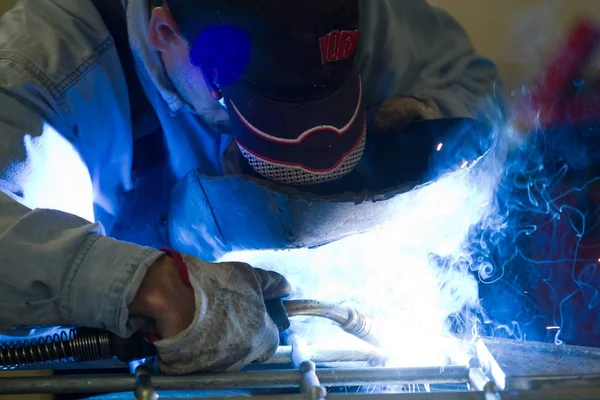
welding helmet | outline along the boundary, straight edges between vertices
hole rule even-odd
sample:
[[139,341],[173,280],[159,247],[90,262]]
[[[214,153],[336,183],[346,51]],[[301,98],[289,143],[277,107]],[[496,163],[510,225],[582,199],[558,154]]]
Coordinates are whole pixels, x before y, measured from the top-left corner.
[[379,134],[369,122],[378,105],[367,109],[364,104],[362,83],[355,64],[359,32],[359,0],[312,0],[292,1],[270,0],[167,0],[170,10],[191,45],[190,61],[201,69],[215,98],[223,96],[230,118],[244,173],[238,176],[214,177],[192,170],[173,190],[168,219],[169,240],[174,248],[208,260],[218,259],[223,253],[234,250],[283,249],[319,246],[346,236],[365,231],[387,218],[387,206],[399,195],[431,178],[431,165],[441,165],[439,161],[432,161],[431,154],[441,157],[451,153],[453,160],[445,161],[449,169],[473,161],[478,150],[468,156],[457,151],[446,138],[488,129],[474,120],[445,120],[424,122],[402,134]]

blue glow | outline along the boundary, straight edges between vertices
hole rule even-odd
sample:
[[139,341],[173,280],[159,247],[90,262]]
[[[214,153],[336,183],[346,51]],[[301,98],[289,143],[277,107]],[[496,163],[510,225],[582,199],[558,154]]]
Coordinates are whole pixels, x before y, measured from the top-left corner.
[[[463,245],[473,227],[488,211],[496,180],[496,171],[489,173],[475,172],[476,168],[464,168],[443,176],[434,182],[402,195],[404,200],[398,203],[399,217],[377,230],[343,239],[315,249],[302,249],[287,251],[236,252],[227,255],[223,260],[245,261],[254,266],[279,271],[289,279],[294,289],[293,298],[309,298],[352,305],[375,320],[392,366],[429,366],[446,364],[450,353],[455,352],[446,336],[449,332],[448,317],[461,312],[465,308],[478,308],[477,282],[468,269],[455,268],[454,263],[439,265],[438,258],[457,259],[465,252]],[[311,318],[304,320],[292,320],[292,327],[315,345],[334,347],[346,342],[359,347],[361,342],[326,322]]]
[[481,285],[480,290],[483,305],[488,312],[485,323],[487,334],[517,339],[525,339],[588,346],[599,346],[600,321],[598,317],[598,297],[599,277],[596,272],[600,250],[597,231],[598,189],[597,165],[598,161],[598,125],[584,126],[561,126],[546,130],[536,129],[517,145],[506,163],[504,176],[497,189],[495,199],[496,221],[502,221],[503,227],[493,224],[493,229],[479,232],[478,237],[483,241],[478,252],[490,262],[491,285]]
[[[600,242],[598,234],[590,240],[589,235],[599,227],[600,179],[593,175],[599,152],[593,144],[599,127],[564,127],[555,132],[536,131],[525,135],[508,126],[497,130],[494,144],[488,154],[476,163],[465,162],[457,172],[445,175],[431,184],[406,194],[401,217],[378,230],[330,244],[319,249],[278,252],[234,253],[225,258],[246,261],[256,266],[279,271],[288,276],[296,290],[293,296],[352,304],[374,318],[387,335],[386,350],[396,366],[439,365],[449,352],[447,335],[455,333],[475,337],[480,334],[512,338],[599,346],[598,292],[600,277],[596,272],[600,254]],[[321,321],[310,319],[310,323],[294,322],[295,327],[315,343],[334,346],[342,341],[359,342]],[[575,137],[592,136],[585,146]]]
[[50,125],[44,123],[42,135],[38,137],[26,136],[23,141],[29,157],[29,162],[19,180],[26,189],[23,204],[32,209],[39,208],[53,209],[70,213],[81,217],[89,221],[94,222],[93,199],[93,190],[90,176],[87,168],[76,149]]
[[220,25],[207,28],[203,30],[194,43],[190,52],[190,59],[193,64],[202,68],[209,79],[212,83],[217,83],[221,86],[226,86],[236,81],[246,69],[250,61],[252,50],[252,40],[248,32],[238,27],[225,25]]

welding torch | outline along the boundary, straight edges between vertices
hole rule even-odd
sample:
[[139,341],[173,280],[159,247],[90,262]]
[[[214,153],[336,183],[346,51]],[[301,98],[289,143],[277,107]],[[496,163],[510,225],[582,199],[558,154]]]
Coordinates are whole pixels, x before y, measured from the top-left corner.
[[[74,328],[67,331],[21,342],[0,343],[0,369],[44,363],[65,361],[72,362],[86,362],[116,359],[126,363],[137,360],[156,356],[156,348],[139,333],[130,338],[124,339],[104,330],[83,328]],[[275,322],[283,338],[290,325],[289,317],[306,316],[325,318],[334,322],[346,332],[376,347],[380,344],[370,319],[362,313],[352,307],[313,300],[293,300],[274,299],[265,302],[266,309],[271,318]]]
[[278,326],[281,331],[289,328],[289,317],[300,316],[308,316],[325,318],[334,322],[342,329],[346,332],[376,347],[380,347],[381,343],[375,331],[372,321],[365,315],[354,308],[347,306],[313,300],[293,300],[283,301],[279,299],[265,302],[268,313]]

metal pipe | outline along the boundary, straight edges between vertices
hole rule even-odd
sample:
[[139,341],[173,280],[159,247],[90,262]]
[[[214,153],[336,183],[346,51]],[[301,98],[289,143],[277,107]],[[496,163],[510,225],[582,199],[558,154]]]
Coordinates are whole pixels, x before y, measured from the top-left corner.
[[[485,399],[483,392],[436,392],[434,393],[408,393],[386,394],[331,394],[327,396],[327,400],[409,400],[413,399],[418,400],[480,400]],[[520,392],[516,391],[506,392],[501,392],[501,400],[562,400],[566,399],[573,400],[596,400],[600,398],[600,389],[573,389],[575,390],[547,391],[528,391]],[[306,395],[300,395],[286,394],[282,395],[271,395],[251,396],[251,400],[306,400]],[[249,397],[236,396],[234,397],[206,397],[196,398],[199,400],[248,400]],[[191,397],[185,397],[189,400],[195,400]]]
[[291,346],[292,350],[291,356],[292,362],[295,367],[300,367],[301,364],[306,361],[312,361],[312,353],[307,343],[303,338],[296,334],[292,333],[285,338],[286,343]]
[[329,319],[337,323],[344,331],[355,336],[377,347],[381,347],[380,338],[378,338],[370,319],[353,308],[345,306],[313,300],[291,300],[283,302],[287,313],[289,317],[300,316],[308,316],[319,317]]
[[317,375],[316,374],[316,364],[311,360],[312,356],[309,349],[308,344],[304,339],[295,333],[290,333],[286,339],[287,343],[292,346],[292,362],[298,368],[301,373],[300,392],[309,396],[311,400],[322,400],[325,398],[326,390],[321,384]]
[[485,385],[483,390],[484,394],[484,400],[502,400],[500,390],[496,384],[494,382],[490,381]]
[[326,389],[321,385],[318,377],[316,373],[316,365],[311,361],[305,361],[300,364],[299,369],[301,373],[300,391],[304,394],[307,394],[311,400],[324,400],[326,393]]
[[486,385],[490,380],[483,371],[481,363],[478,358],[475,357],[470,359],[469,364],[469,385],[471,389],[475,391],[483,391]]
[[498,387],[498,390],[504,390],[506,385],[506,374],[500,366],[482,339],[478,339],[475,345],[475,358],[479,361],[481,369],[489,376],[491,381]]
[[487,383],[490,382],[488,377],[485,374],[481,368],[469,368],[469,384],[472,390],[477,391],[483,391]]
[[159,397],[153,387],[151,377],[152,371],[147,365],[143,364],[137,367],[135,371],[135,377],[134,392],[136,399],[141,400],[158,400]]
[[[328,386],[397,385],[427,383],[433,384],[466,383],[468,379],[468,367],[451,366],[449,367],[401,368],[337,369],[316,370],[320,384]],[[174,376],[156,375],[152,377],[152,383],[155,390],[202,390],[249,389],[297,388],[301,379],[301,373],[297,370],[284,370],[270,371],[249,371],[182,376]],[[130,391],[134,389],[135,377],[131,375],[120,375],[100,376],[87,376],[18,377],[0,378],[0,394],[79,393],[101,393]]]

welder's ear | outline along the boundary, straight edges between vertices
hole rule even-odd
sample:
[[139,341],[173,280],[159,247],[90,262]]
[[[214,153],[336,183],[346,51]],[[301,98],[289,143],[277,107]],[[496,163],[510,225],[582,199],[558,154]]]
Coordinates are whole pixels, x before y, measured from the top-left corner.
[[187,43],[180,30],[171,13],[167,7],[155,7],[152,11],[149,27],[148,39],[151,46],[156,50],[163,53],[171,51],[183,45],[187,47]]

